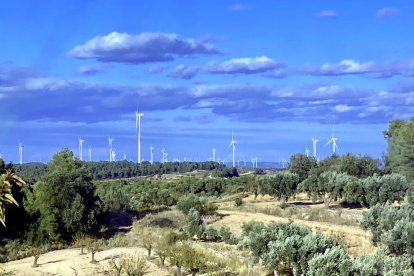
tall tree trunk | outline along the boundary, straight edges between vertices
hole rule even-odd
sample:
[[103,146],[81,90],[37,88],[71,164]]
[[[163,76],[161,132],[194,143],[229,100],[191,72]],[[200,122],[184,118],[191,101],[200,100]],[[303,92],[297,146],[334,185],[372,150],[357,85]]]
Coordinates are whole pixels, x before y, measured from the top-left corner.
[[181,266],[177,266],[177,276],[182,276]]
[[32,267],[34,267],[34,268],[39,266],[37,262],[40,256],[40,254],[36,254],[34,257],[34,261],[33,262]]
[[96,251],[94,250],[92,250],[91,255],[92,259],[91,257],[91,263],[97,263],[97,261],[95,259],[95,255]]
[[82,255],[86,254],[84,251],[85,245],[81,245],[81,251],[80,255]]
[[151,253],[152,247],[149,247],[147,248],[148,252],[148,260],[151,256]]
[[160,267],[163,268],[165,263],[165,258],[167,257],[163,256],[160,256]]

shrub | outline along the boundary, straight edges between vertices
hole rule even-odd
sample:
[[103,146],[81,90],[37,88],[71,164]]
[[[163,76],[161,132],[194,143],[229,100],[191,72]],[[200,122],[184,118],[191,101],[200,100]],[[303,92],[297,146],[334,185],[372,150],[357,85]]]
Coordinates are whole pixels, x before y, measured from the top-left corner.
[[243,201],[241,197],[236,197],[234,201],[235,202],[235,206],[239,207],[240,206],[243,204]]
[[220,241],[221,239],[218,230],[212,227],[208,227],[204,233],[202,238],[207,241],[214,242]]
[[229,227],[223,225],[219,230],[219,234],[221,238],[225,243],[235,245],[233,244],[238,244],[238,240],[236,236],[231,232]]
[[138,254],[132,255],[125,255],[121,256],[118,260],[112,259],[109,262],[109,273],[112,275],[122,275],[123,271],[127,276],[142,276],[148,272],[149,267],[145,259],[142,255]]
[[191,208],[187,218],[187,222],[185,227],[184,228],[185,232],[191,237],[195,237],[199,239],[204,232],[205,228],[205,223],[196,209],[192,208]]
[[338,246],[327,249],[323,254],[318,254],[313,257],[309,262],[309,271],[308,275],[312,276],[329,275],[336,275],[340,276],[345,275],[349,275],[351,271],[352,263],[350,258],[346,251],[342,247]]

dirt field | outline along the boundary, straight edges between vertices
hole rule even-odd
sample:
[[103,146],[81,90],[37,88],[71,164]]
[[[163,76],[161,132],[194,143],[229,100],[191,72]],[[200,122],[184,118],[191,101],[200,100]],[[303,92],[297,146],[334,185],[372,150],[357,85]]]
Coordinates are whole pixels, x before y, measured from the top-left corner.
[[[104,275],[104,271],[108,268],[108,263],[110,259],[119,257],[123,254],[146,254],[146,250],[139,248],[130,248],[123,247],[119,248],[114,248],[96,253],[95,258],[98,262],[97,264],[91,264],[90,261],[91,257],[90,254],[84,255],[79,255],[81,249],[68,249],[49,252],[40,256],[38,261],[39,267],[35,268],[31,268],[34,257],[30,257],[19,260],[6,263],[2,265],[6,272],[12,272],[16,275],[30,276],[59,275],[70,276],[77,275],[81,276],[98,275]],[[149,268],[147,275],[150,276],[156,276],[171,275],[171,272],[167,270],[161,269],[151,261],[147,261]]]

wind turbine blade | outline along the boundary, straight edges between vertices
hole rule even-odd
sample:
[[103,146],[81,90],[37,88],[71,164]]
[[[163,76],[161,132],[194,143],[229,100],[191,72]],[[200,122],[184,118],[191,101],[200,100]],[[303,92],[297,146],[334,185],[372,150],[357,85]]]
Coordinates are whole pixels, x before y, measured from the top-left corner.
[[325,145],[325,147],[333,141],[332,139],[328,141]]
[[229,149],[233,144],[233,140],[229,145],[227,149]]

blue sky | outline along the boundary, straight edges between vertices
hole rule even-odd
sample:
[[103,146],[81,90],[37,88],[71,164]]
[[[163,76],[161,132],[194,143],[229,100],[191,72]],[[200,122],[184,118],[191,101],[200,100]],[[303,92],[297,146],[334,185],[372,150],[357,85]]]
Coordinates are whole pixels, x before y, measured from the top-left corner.
[[24,143],[24,162],[48,161],[52,154],[67,145],[78,155],[78,137],[84,139],[84,159],[87,159],[87,149],[91,146],[93,159],[108,160],[108,137],[112,137],[118,160],[125,153],[128,159],[137,160],[136,145],[135,112],[138,107],[145,114],[142,120],[142,158],[149,160],[149,147],[153,144],[155,160],[161,159],[161,149],[166,148],[169,158],[204,160],[212,156],[212,148],[216,148],[218,158],[230,160],[231,152],[227,149],[233,129],[236,141],[236,159],[258,157],[264,161],[276,161],[312,147],[312,136],[318,139],[318,157],[331,154],[331,148],[323,146],[330,138],[334,122],[340,153],[353,152],[380,157],[387,147],[382,134],[389,120],[396,118],[409,119],[414,113],[414,55],[412,30],[414,26],[414,4],[410,1],[322,1],[174,1],[170,0],[134,1],[69,1],[3,1],[0,11],[0,31],[2,35],[0,57],[0,152],[7,161],[17,162],[19,138]]

